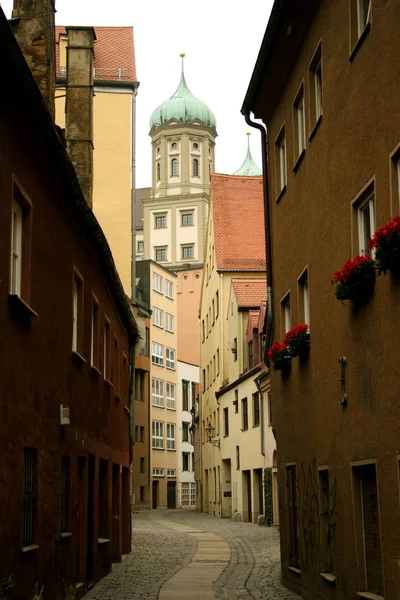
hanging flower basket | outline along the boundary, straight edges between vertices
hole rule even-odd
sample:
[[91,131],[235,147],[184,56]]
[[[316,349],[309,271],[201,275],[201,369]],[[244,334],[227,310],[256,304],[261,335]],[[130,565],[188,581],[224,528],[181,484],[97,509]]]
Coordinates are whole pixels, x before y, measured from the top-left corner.
[[287,344],[288,349],[290,354],[293,358],[299,356],[305,356],[308,352],[310,343],[309,326],[306,324],[299,324],[294,328],[288,331],[283,341],[283,344]]
[[342,301],[349,300],[354,304],[359,304],[365,301],[373,292],[376,280],[376,267],[374,259],[369,255],[356,256],[353,260],[347,260],[344,265],[342,270],[335,273],[332,279],[332,283],[335,287],[335,294],[337,299]]
[[379,274],[384,273],[385,275],[388,270],[399,273],[400,271],[400,215],[398,215],[377,231],[369,242],[369,247],[371,250],[375,250],[375,258],[376,264]]
[[290,365],[292,358],[291,354],[289,352],[288,347],[286,343],[280,343],[275,341],[272,345],[268,352],[268,358],[272,361],[273,367],[275,371],[281,370]]

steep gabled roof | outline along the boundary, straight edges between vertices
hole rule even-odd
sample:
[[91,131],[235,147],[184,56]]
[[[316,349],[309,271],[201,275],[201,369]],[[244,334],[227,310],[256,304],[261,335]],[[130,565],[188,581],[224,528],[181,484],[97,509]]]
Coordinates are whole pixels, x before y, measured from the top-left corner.
[[252,329],[254,329],[258,328],[259,314],[259,310],[250,310],[249,313],[249,322]]
[[[135,58],[133,27],[102,27],[94,27],[96,38],[94,46],[94,77],[99,80],[122,81],[137,82]],[[60,35],[65,35],[66,31],[64,26],[56,26],[56,67],[58,75],[60,66],[59,57],[59,43]]]
[[236,279],[232,279],[232,284],[236,297],[238,308],[252,308],[259,307],[262,302],[265,301],[267,292],[266,279],[262,278],[250,278]]
[[263,182],[262,177],[252,177],[228,175],[213,173],[211,177],[211,197],[216,265],[217,270],[233,271],[264,271],[266,267],[264,222],[263,215]]

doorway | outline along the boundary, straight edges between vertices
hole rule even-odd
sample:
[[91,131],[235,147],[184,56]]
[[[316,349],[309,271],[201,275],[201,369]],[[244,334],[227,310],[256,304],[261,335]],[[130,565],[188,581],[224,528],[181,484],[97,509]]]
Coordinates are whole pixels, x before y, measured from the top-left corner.
[[120,541],[120,469],[119,465],[113,463],[112,472],[112,562],[118,562],[121,560]]
[[158,492],[159,482],[157,481],[153,481],[152,484],[152,508],[155,509],[157,508],[158,504]]
[[84,582],[85,578],[86,533],[84,524],[85,522],[85,512],[86,508],[85,504],[86,494],[86,483],[85,479],[86,471],[86,457],[82,456],[78,456],[77,496],[76,499],[76,582]]
[[87,542],[86,565],[86,579],[89,585],[93,582],[93,561],[94,539],[94,491],[95,469],[95,458],[93,455],[89,455],[88,462],[88,497],[87,512],[88,510],[87,519]]
[[242,473],[242,482],[243,488],[242,492],[243,504],[243,521],[248,522],[252,522],[252,505],[251,482],[251,470],[243,470]]
[[174,482],[168,482],[167,485],[167,507],[168,509],[172,509],[176,508],[176,483]]

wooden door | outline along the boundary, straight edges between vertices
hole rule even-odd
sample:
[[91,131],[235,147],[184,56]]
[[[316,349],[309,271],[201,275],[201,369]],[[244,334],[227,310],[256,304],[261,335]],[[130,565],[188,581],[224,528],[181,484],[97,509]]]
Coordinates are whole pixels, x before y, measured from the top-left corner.
[[159,482],[157,481],[153,481],[152,484],[152,508],[155,509],[157,508],[158,504],[158,488]]
[[168,482],[167,485],[167,505],[168,509],[172,509],[176,508],[176,483],[174,482]]
[[86,539],[85,522],[86,505],[85,501],[86,497],[86,457],[82,456],[78,456],[77,490],[76,505],[76,582],[84,582],[85,578]]
[[251,483],[251,473],[250,471],[246,471],[246,476],[247,494],[248,522],[252,523],[252,504]]
[[87,514],[87,542],[86,565],[86,579],[88,583],[93,582],[93,562],[94,540],[94,491],[95,469],[95,458],[93,455],[89,455],[88,466],[88,491]]
[[112,476],[112,562],[118,562],[121,560],[120,537],[120,470],[119,465],[113,463]]

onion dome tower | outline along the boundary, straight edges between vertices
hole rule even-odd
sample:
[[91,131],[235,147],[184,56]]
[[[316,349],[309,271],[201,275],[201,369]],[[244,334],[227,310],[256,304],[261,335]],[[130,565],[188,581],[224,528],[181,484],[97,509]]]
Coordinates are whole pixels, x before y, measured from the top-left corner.
[[248,144],[247,153],[244,161],[240,168],[232,174],[239,176],[262,176],[262,171],[257,166],[252,157],[250,150],[250,146],[249,142],[250,138],[250,132],[247,132],[248,140]]

